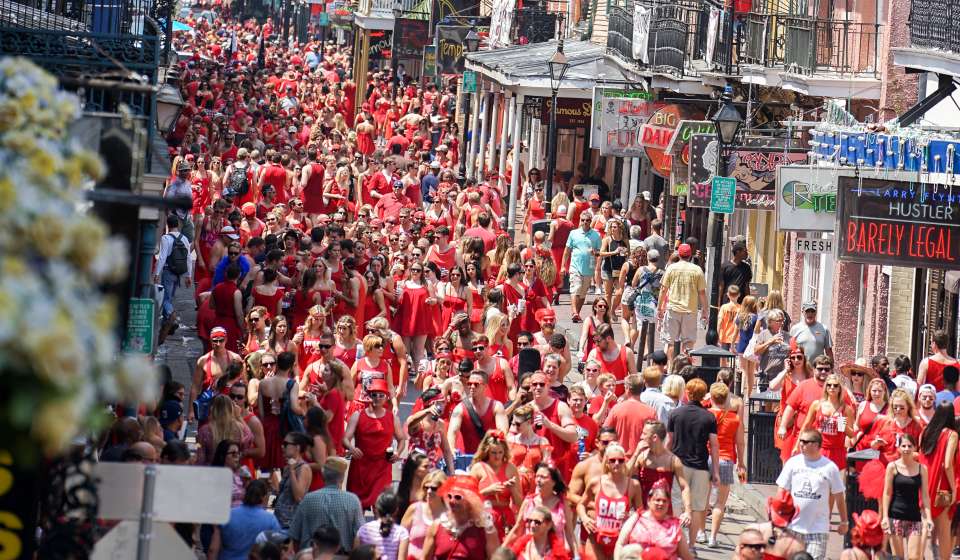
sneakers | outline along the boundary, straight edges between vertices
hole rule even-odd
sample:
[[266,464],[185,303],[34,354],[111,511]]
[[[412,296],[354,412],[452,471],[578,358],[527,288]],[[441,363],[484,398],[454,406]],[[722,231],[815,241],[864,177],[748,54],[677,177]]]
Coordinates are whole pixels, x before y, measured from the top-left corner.
[[582,319],[579,314],[574,314],[571,319],[573,323],[582,323]]
[[707,538],[705,533],[703,530],[699,531],[698,532],[696,538],[696,543],[702,544],[707,542]]
[[715,548],[717,544],[716,539],[714,535],[710,535],[707,540],[706,544],[707,548]]

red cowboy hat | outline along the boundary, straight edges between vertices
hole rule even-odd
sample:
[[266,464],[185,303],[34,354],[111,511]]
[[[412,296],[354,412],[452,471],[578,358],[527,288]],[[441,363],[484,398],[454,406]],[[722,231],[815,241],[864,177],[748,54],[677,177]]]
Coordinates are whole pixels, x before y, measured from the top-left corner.
[[438,495],[445,500],[449,496],[461,496],[479,507],[483,502],[479,489],[479,481],[471,475],[455,475],[447,478],[438,490]]
[[864,510],[861,514],[853,513],[855,529],[859,534],[862,544],[869,547],[878,547],[882,545],[884,537],[884,532],[880,523],[880,518],[877,512],[873,510]]
[[792,496],[787,490],[780,488],[775,495],[769,497],[767,501],[768,507],[768,514],[772,525],[776,527],[786,528],[795,517],[797,512]]

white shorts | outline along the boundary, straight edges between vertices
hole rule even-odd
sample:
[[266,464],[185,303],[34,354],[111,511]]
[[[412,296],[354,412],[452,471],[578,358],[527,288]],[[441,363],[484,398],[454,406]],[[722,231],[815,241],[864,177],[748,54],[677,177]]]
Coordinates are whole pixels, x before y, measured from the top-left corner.
[[692,342],[696,340],[697,332],[697,322],[696,313],[687,313],[675,312],[667,309],[664,316],[661,333],[661,338],[664,343],[671,344],[676,341],[685,342]]
[[576,295],[584,298],[592,285],[593,275],[582,275],[577,271],[572,268],[569,271],[569,291],[571,295]]

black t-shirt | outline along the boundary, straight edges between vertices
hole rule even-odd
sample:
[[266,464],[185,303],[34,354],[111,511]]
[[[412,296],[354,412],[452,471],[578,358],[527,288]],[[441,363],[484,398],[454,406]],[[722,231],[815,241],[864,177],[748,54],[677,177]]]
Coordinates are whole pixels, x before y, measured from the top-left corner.
[[743,260],[738,264],[731,261],[721,265],[721,274],[724,292],[730,285],[737,285],[740,289],[740,301],[745,296],[750,294],[749,289],[749,285],[753,276],[750,264]]
[[708,470],[709,446],[709,434],[717,434],[716,417],[698,403],[688,403],[674,410],[669,417],[667,429],[672,435],[673,446],[672,450],[685,467],[701,470]]

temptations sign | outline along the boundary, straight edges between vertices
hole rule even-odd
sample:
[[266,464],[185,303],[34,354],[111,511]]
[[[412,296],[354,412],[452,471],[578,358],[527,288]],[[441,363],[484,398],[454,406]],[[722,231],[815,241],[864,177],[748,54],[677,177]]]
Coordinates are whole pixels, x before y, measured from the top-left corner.
[[839,179],[837,239],[838,259],[856,262],[908,267],[960,270],[960,192],[952,193],[948,188],[927,183],[847,177]]

